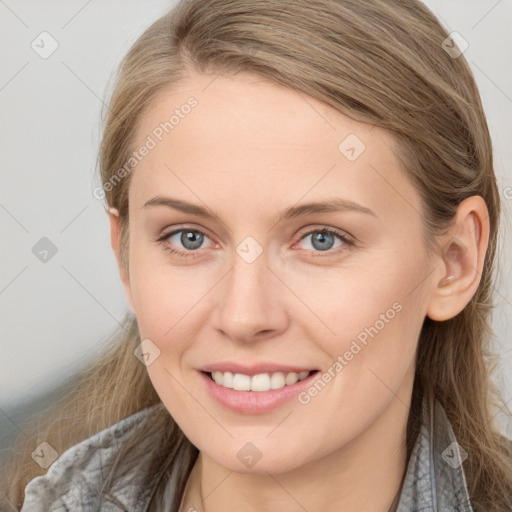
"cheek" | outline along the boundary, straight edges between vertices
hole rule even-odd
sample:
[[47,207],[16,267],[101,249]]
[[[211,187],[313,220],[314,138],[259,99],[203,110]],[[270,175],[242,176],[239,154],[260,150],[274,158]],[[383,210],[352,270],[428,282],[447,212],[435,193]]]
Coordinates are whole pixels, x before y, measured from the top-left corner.
[[[301,294],[309,309],[308,317],[312,317],[311,312],[321,321],[314,323],[318,333],[320,328],[336,345],[335,339],[346,340],[357,338],[364,341],[365,337],[370,336],[369,331],[379,336],[399,325],[401,329],[410,322],[422,322],[422,301],[420,285],[425,276],[418,264],[413,264],[393,258],[391,254],[387,263],[381,258],[378,265],[369,265],[333,270],[328,277],[320,280],[302,277],[294,283],[295,289],[303,290]],[[313,281],[320,284],[312,286]]]
[[166,262],[162,262],[162,258],[150,260],[142,252],[135,254],[130,266],[130,274],[131,292],[134,303],[141,336],[152,338],[158,343],[163,343],[167,340],[187,339],[180,332],[190,323],[190,319],[197,314],[196,306],[204,299],[207,291],[215,285],[215,276],[208,277],[207,272],[195,271],[185,267],[174,266]]
[[332,368],[334,373],[341,375],[339,391],[345,400],[350,395],[361,393],[360,398],[364,400],[379,387],[384,388],[377,375],[392,389],[396,389],[413,361],[418,338],[425,316],[425,291],[422,284],[428,272],[418,259],[403,254],[389,253],[388,257],[379,258],[379,265],[365,265],[364,273],[355,269],[343,269],[329,279],[322,282],[322,286],[315,288],[308,284],[307,304],[321,321],[308,322],[308,337],[317,341],[333,365],[337,360],[342,367]]

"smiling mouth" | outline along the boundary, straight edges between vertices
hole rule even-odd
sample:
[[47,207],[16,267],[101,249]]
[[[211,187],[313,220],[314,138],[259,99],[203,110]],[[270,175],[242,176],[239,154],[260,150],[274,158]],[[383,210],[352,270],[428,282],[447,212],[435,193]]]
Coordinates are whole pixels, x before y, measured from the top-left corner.
[[276,390],[291,386],[301,381],[318,372],[320,370],[311,370],[298,373],[294,372],[285,373],[281,372],[263,373],[251,376],[239,373],[225,372],[218,371],[210,372],[201,372],[207,375],[219,386],[237,391],[248,391],[263,392],[272,390]]

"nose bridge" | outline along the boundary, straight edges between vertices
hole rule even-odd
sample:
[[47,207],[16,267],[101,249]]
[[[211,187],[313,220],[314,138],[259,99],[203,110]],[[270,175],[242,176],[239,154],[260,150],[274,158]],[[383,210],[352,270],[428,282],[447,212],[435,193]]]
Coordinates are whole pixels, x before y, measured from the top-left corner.
[[278,281],[267,266],[269,263],[268,254],[258,242],[250,236],[246,238],[236,248],[236,253],[233,258],[233,266],[227,277],[227,283],[223,289],[223,296],[219,303],[220,313],[220,327],[228,336],[239,341],[249,340],[255,335],[262,331],[275,331],[281,329],[286,315],[279,303],[279,297],[277,289],[279,285]]
[[251,312],[253,316],[258,313],[258,309],[263,307],[269,295],[268,282],[269,269],[267,268],[268,260],[267,256],[262,253],[252,260],[252,249],[240,255],[241,249],[245,248],[244,243],[237,247],[233,260],[233,267],[229,277],[229,283],[225,292],[225,307],[229,307],[233,313],[236,313],[241,319]]
[[266,267],[270,264],[268,248],[264,248],[263,241],[261,243],[252,236],[248,235],[234,248],[235,252],[233,255],[233,267],[229,277],[230,281],[228,293],[234,297],[247,295],[252,296],[264,295],[267,291],[268,278],[267,274],[271,271]]

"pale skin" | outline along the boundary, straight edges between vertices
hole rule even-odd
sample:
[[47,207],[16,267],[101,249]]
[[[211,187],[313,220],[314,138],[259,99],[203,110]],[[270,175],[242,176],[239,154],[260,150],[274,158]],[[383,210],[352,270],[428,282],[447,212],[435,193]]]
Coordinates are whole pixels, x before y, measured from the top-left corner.
[[[130,307],[136,314],[142,339],[151,339],[161,354],[146,370],[167,409],[200,453],[200,490],[205,502],[189,504],[205,512],[243,511],[387,512],[399,488],[405,469],[405,431],[411,398],[417,341],[425,316],[441,322],[453,317],[465,307],[478,288],[489,237],[489,222],[485,202],[478,195],[461,202],[453,227],[437,241],[444,250],[429,256],[422,237],[422,216],[419,195],[400,167],[391,136],[380,129],[353,120],[311,98],[244,73],[233,77],[193,75],[185,82],[168,90],[144,115],[137,126],[138,148],[154,128],[194,95],[199,104],[134,168],[129,194],[130,241],[128,273],[120,264],[119,217],[114,209],[110,214],[112,244]],[[396,301],[403,307],[324,389],[305,406],[294,399],[267,413],[244,414],[226,409],[206,393],[197,371],[202,365],[222,361],[271,361],[327,370],[365,328],[372,326]],[[280,220],[279,213],[290,206],[342,197],[370,209],[373,214],[352,210],[308,215]],[[220,220],[208,219],[162,206],[142,207],[154,196],[168,196],[213,210]],[[350,134],[355,134],[367,148],[352,162],[337,147]],[[252,468],[246,467],[235,455],[249,441],[263,454]],[[250,235],[263,251],[249,264],[235,250]],[[187,232],[196,229],[207,233],[197,250],[183,244],[181,234],[169,235],[180,228]],[[325,240],[323,252],[312,240],[325,226],[354,241],[351,246],[334,236]],[[169,253],[163,247],[196,254],[190,258]],[[168,232],[166,242],[153,241]]]

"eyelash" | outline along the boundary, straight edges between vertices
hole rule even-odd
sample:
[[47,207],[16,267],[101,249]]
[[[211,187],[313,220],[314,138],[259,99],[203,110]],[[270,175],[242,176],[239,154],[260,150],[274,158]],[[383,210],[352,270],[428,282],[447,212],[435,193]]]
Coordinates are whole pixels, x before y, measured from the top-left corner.
[[[354,242],[353,242],[336,230],[324,226],[323,228],[310,230],[302,235],[299,241],[301,241],[308,236],[314,233],[320,233],[332,235],[340,239],[344,245],[349,247],[354,245]],[[179,229],[164,234],[155,240],[155,242],[163,244],[167,239],[174,235],[183,231],[188,231],[200,234],[209,238],[210,238],[205,232],[199,229],[185,226]],[[181,257],[196,257],[196,251],[183,251],[172,248],[164,244],[164,250],[168,251],[169,253],[176,254]],[[338,249],[325,251],[327,256],[331,256],[343,250],[343,248],[336,248]],[[320,253],[318,256],[322,256],[321,255],[321,251],[313,251],[316,253]]]

